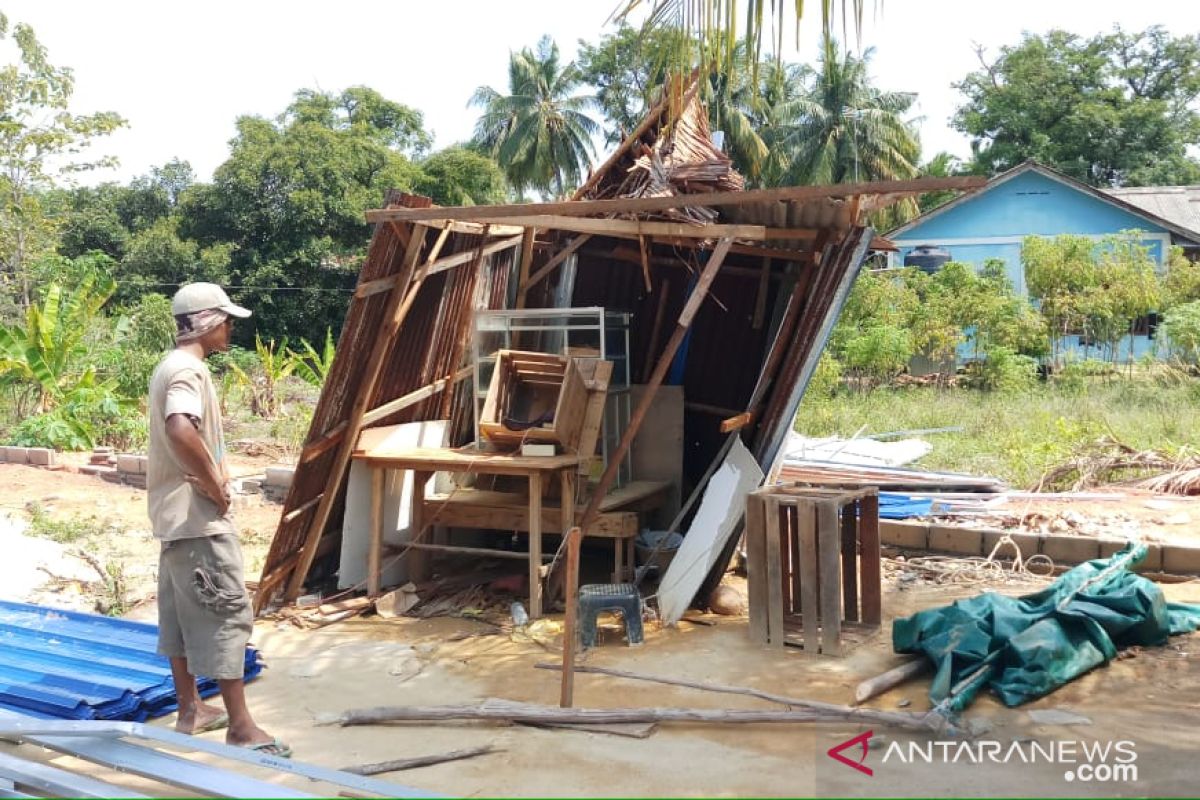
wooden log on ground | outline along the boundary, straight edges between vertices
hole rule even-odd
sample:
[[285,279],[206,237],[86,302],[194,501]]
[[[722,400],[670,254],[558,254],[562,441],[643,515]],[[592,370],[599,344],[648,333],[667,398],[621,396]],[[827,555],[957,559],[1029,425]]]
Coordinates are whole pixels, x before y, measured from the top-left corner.
[[862,703],[887,691],[931,669],[933,664],[927,658],[921,657],[911,661],[861,682],[857,687],[855,693],[855,703]]
[[[486,701],[475,705],[407,706],[382,706],[349,710],[339,713],[317,716],[314,724],[347,726],[419,721],[491,720],[507,723],[555,723],[588,724],[674,722],[720,724],[846,722],[847,714],[810,709],[771,709],[767,710],[670,708],[562,708],[520,703]],[[927,715],[907,715],[917,720]]]
[[[943,721],[932,719],[926,720],[926,715],[918,713],[877,711],[781,695],[748,687],[694,681],[664,676],[658,676],[605,667],[576,665],[574,671],[580,673],[597,674],[715,692],[753,697],[783,705],[789,708],[806,708],[837,716],[841,719],[886,725],[916,730],[940,730],[944,725]],[[555,670],[560,668],[556,664],[542,662],[534,666],[540,669]]]
[[449,751],[445,753],[398,759],[355,766],[341,767],[342,771],[360,775],[372,775],[389,772],[406,770],[471,758],[490,753],[500,751],[490,745]]

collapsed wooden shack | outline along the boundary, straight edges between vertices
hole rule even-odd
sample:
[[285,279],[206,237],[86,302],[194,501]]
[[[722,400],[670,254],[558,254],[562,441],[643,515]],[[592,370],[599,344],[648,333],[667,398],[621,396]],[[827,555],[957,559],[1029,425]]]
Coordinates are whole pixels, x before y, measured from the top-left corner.
[[[393,193],[384,209],[367,214],[375,229],[326,384],[318,403],[258,586],[256,612],[279,600],[289,602],[337,572],[351,462],[364,431],[420,421],[446,420],[442,444],[464,446],[478,436],[476,322],[486,314],[556,309],[596,309],[621,315],[626,375],[637,393],[614,424],[606,415],[601,444],[603,470],[580,476],[584,492],[574,521],[594,525],[617,483],[640,477],[619,474],[637,440],[662,433],[642,427],[660,386],[669,385],[680,400],[672,510],[705,480],[733,437],[739,437],[766,473],[779,453],[834,321],[869,249],[888,246],[864,223],[869,212],[932,189],[974,189],[978,180],[961,178],[747,190],[725,156],[712,145],[703,112],[690,96],[683,114],[670,114],[665,103],[656,107],[570,201],[453,208],[431,206],[429,199]],[[528,530],[532,517],[508,507],[489,509],[499,529]],[[732,555],[733,539],[704,584],[714,586]],[[566,532],[550,518],[546,534]]]

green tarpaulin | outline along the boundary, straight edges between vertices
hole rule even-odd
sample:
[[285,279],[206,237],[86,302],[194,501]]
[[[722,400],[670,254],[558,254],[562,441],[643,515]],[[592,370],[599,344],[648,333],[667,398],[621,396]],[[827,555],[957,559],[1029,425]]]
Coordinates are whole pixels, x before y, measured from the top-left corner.
[[951,710],[963,710],[983,686],[989,686],[1007,706],[1015,706],[1045,694],[1115,657],[1119,649],[1134,645],[1162,645],[1170,635],[1192,632],[1200,625],[1200,606],[1166,602],[1160,586],[1128,570],[1148,553],[1145,545],[1132,543],[1110,558],[1093,560],[1069,570],[1041,592],[1014,598],[990,592],[894,621],[893,646],[897,653],[924,653],[937,668],[929,698]]

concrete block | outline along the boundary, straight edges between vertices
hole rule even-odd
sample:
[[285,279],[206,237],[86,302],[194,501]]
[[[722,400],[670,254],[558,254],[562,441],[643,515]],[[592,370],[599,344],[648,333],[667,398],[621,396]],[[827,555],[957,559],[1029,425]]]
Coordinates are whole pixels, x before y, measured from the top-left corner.
[[258,494],[263,492],[263,481],[258,479],[251,479],[247,478],[241,480],[237,490],[245,494]]
[[1163,564],[1163,547],[1156,543],[1146,543],[1148,550],[1147,557],[1134,568],[1135,572],[1142,573],[1158,573],[1164,571]]
[[980,556],[982,551],[982,530],[934,524],[929,527],[928,546],[930,550],[972,556]]
[[116,468],[109,468],[109,471],[99,473],[99,476],[104,480],[109,482],[118,484],[121,483],[121,474]]
[[28,463],[37,466],[49,466],[55,463],[55,450],[48,448],[29,448],[27,452]]
[[1106,558],[1110,557],[1125,547],[1128,540],[1112,537],[1098,537],[1099,547],[1099,558]]
[[116,456],[116,465],[119,470],[124,473],[135,474],[145,474],[146,470],[146,456],[135,454],[121,454]]
[[1099,541],[1094,537],[1047,534],[1042,539],[1041,553],[1054,561],[1057,565],[1076,565],[1099,557]]
[[114,448],[110,446],[95,446],[92,452],[94,456],[102,455],[109,456],[114,454]]
[[268,486],[285,488],[290,487],[294,474],[294,467],[267,467],[265,475],[265,482]]
[[[1020,552],[1022,559],[1026,560],[1040,552],[1040,535],[1026,532],[1011,532],[993,529],[986,529],[981,531],[982,537],[981,556],[986,557],[990,555],[1002,538],[1006,535],[1012,539],[1013,543]],[[1004,560],[1015,560],[1015,553],[1012,545],[1005,545],[996,552],[996,558]]]
[[879,520],[880,538],[882,544],[906,549],[923,550],[928,549],[928,535],[929,527],[928,523],[890,520]]
[[28,448],[15,446],[5,446],[5,459],[7,463],[24,464],[28,463]]
[[1193,575],[1200,574],[1200,548],[1180,545],[1163,545],[1162,553],[1163,572],[1178,575]]
[[110,474],[117,475],[119,481],[119,475],[118,470],[114,467],[104,465],[90,464],[79,467],[79,473],[100,477]]

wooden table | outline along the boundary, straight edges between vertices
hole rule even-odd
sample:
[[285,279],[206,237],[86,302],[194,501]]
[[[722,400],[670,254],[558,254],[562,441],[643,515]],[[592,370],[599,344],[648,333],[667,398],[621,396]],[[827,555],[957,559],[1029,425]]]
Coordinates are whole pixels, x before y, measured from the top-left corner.
[[424,488],[433,474],[442,471],[462,473],[526,477],[528,481],[529,575],[530,594],[528,611],[531,619],[542,615],[542,510],[543,480],[558,477],[562,502],[562,530],[568,530],[574,523],[575,480],[580,458],[574,455],[536,457],[496,454],[469,447],[455,449],[441,448],[390,449],[382,446],[355,453],[354,457],[367,465],[371,471],[371,538],[368,559],[368,595],[375,598],[380,592],[381,559],[383,550],[385,477],[388,470],[409,470],[413,471],[411,538],[405,546],[409,549],[409,576],[415,583],[425,579],[428,566],[426,555],[429,551],[452,552],[476,552],[489,555],[526,558],[523,554],[474,548],[456,547],[421,541],[425,525]]

